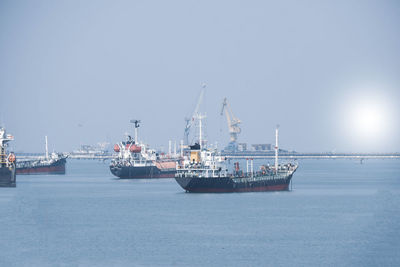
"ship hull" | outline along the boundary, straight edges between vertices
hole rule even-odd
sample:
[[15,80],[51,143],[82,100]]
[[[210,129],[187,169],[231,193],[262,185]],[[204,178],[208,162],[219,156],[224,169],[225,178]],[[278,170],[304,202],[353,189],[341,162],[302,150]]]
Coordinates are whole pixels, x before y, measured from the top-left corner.
[[21,175],[25,175],[46,174],[64,174],[67,172],[65,171],[66,159],[64,158],[61,159],[51,164],[35,166],[17,167],[16,172],[17,174]]
[[254,192],[277,191],[285,191],[289,190],[289,185],[293,174],[290,174],[285,177],[277,179],[270,179],[270,177],[266,177],[266,179],[259,178],[255,180],[251,178],[233,178],[229,177],[211,178],[185,177],[175,177],[176,180],[181,187],[188,192],[199,193],[218,193],[241,192]]
[[16,173],[15,168],[1,167],[0,170],[0,187],[16,187]]
[[110,166],[110,171],[111,171],[113,175],[122,179],[143,179],[164,178],[174,178],[175,174],[175,169],[160,169],[155,166],[133,166]]

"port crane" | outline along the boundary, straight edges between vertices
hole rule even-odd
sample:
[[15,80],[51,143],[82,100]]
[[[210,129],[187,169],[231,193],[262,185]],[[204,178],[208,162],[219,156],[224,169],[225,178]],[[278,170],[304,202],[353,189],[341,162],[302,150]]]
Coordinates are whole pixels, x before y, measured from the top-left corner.
[[186,123],[184,131],[184,139],[185,145],[189,145],[189,138],[190,130],[193,125],[195,120],[198,115],[199,109],[203,98],[206,85],[206,84],[203,83],[202,85],[202,89],[201,90],[198,98],[197,103],[191,117],[190,118],[186,117],[185,120]]
[[241,129],[239,125],[242,121],[236,117],[235,117],[227,100],[227,98],[224,98],[222,105],[221,114],[222,117],[224,110],[226,116],[230,137],[230,141],[228,146],[228,150],[236,150],[237,146],[236,142],[237,140],[238,135],[241,131]]

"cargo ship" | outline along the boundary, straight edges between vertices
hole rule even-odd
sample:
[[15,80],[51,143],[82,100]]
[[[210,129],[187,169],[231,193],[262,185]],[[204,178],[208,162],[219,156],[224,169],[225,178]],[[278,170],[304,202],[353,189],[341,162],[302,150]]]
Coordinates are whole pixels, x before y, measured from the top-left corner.
[[16,187],[16,170],[15,172],[16,167],[15,166],[16,158],[14,153],[11,153],[7,155],[6,149],[7,145],[8,142],[14,140],[13,136],[9,134],[7,134],[5,129],[4,128],[0,128],[0,187]]
[[131,120],[131,123],[134,123],[135,133],[135,139],[133,140],[131,136],[127,135],[126,141],[124,141],[114,145],[114,150],[116,153],[111,161],[110,170],[113,175],[122,179],[136,179],[167,178],[174,178],[176,170],[176,163],[179,158],[173,158],[159,154],[154,150],[149,148],[144,144],[138,141],[137,131],[138,131],[140,120]]
[[46,135],[45,140],[46,152],[44,157],[39,157],[38,159],[30,160],[18,161],[16,165],[16,173],[21,175],[38,174],[65,174],[66,157],[68,157],[60,153],[56,153],[54,152],[49,155],[48,148],[47,137]]
[[253,160],[250,161],[250,172],[248,169],[248,163],[246,172],[240,171],[239,162],[234,163],[234,172],[229,174],[226,163],[227,158],[218,154],[216,150],[204,149],[201,141],[190,147],[189,155],[186,155],[184,160],[177,164],[177,172],[175,176],[175,180],[186,192],[203,193],[245,192],[276,191],[281,191],[288,190],[292,177],[298,166],[292,163],[282,164],[278,164],[278,128],[276,132],[275,162],[274,166],[265,165],[261,166],[259,171],[253,171]]

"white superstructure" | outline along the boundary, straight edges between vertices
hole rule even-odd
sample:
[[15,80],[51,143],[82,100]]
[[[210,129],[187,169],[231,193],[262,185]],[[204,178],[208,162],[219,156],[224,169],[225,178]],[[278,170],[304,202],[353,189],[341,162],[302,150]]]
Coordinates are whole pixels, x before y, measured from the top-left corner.
[[0,167],[9,167],[15,163],[15,156],[12,152],[8,155],[7,156],[6,152],[7,143],[14,140],[14,138],[11,134],[7,134],[5,129],[4,128],[0,128]]
[[215,149],[201,149],[200,145],[196,144],[190,147],[189,155],[184,156],[184,160],[177,164],[177,170],[176,177],[207,177],[211,178],[216,177],[228,177],[228,171],[226,167],[226,160],[224,156],[219,155]]

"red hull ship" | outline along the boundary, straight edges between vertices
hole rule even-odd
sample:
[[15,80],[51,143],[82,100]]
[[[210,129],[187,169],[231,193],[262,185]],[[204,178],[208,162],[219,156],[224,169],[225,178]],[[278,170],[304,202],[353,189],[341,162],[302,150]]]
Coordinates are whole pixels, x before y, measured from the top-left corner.
[[65,171],[66,157],[61,157],[57,159],[44,160],[24,161],[17,162],[16,174],[22,174],[20,175],[29,174],[65,174]]
[[[226,165],[226,158],[218,154],[216,150],[211,150],[201,147],[201,140],[190,148],[189,154],[177,166],[177,172],[175,176],[175,180],[186,192],[203,193],[251,192],[278,191],[289,190],[289,185],[291,181],[292,177],[298,166],[290,163],[286,164],[278,164],[278,127],[276,133],[275,162],[274,166],[262,165],[259,171],[253,171],[253,160],[250,161],[250,172],[247,164],[246,173],[239,169],[239,162],[235,162],[235,169],[233,174],[229,174]],[[198,117],[201,123],[201,116]],[[199,136],[201,137],[201,127]]]
[[45,158],[41,158],[33,160],[18,161],[16,165],[16,173],[21,175],[30,174],[65,174],[66,156],[54,152],[49,155],[48,150],[47,140],[47,136],[45,137],[46,145],[46,154]]

